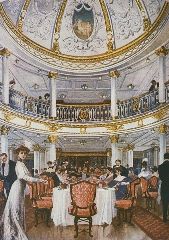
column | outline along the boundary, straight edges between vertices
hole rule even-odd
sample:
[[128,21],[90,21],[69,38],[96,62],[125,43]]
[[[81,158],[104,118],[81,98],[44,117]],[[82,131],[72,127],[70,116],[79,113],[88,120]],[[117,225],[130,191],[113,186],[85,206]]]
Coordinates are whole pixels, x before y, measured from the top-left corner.
[[40,149],[41,149],[39,145],[40,144],[35,144],[34,146],[33,144],[34,154],[34,170],[37,169],[39,174],[40,172]]
[[8,135],[10,128],[4,125],[0,127],[1,135],[1,153],[6,153],[8,156],[9,158],[8,143]]
[[9,160],[10,160],[14,161],[13,148],[11,146],[9,149]]
[[133,153],[134,145],[130,144],[128,144],[127,147],[127,160],[128,158],[127,162],[129,166],[129,167],[133,167]]
[[40,164],[40,173],[44,171],[42,170],[46,167],[45,158],[45,149],[42,149],[41,147],[40,152],[40,157],[39,155],[40,162],[39,160]]
[[0,51],[0,55],[2,56],[2,84],[3,86],[2,85],[3,90],[2,88],[3,103],[8,105],[9,103],[9,60],[10,52],[5,48]]
[[53,72],[49,72],[48,75],[49,81],[50,79],[50,85],[49,83],[50,87],[50,116],[54,118],[56,117],[56,78],[58,75],[58,74]]
[[115,162],[118,158],[118,150],[117,145],[119,137],[118,135],[112,135],[111,137],[110,135],[111,145],[112,154],[111,159],[111,166],[112,168],[115,164]]
[[49,146],[49,160],[47,161],[52,161],[52,162],[56,161],[56,143],[57,137],[54,135],[50,135],[48,136]]
[[109,74],[109,75],[111,79],[111,115],[113,119],[115,119],[117,115],[117,103],[116,88],[116,81],[117,79],[120,75],[118,71],[116,70],[112,71]]
[[159,134],[160,146],[159,161],[159,165],[163,163],[164,159],[164,153],[166,153],[166,137],[167,129],[167,125],[163,124],[159,126]]
[[159,58],[159,101],[160,103],[164,103],[165,101],[165,89],[166,73],[166,55],[168,54],[168,50],[163,46],[161,47],[155,51],[156,54]]
[[112,167],[111,158],[111,148],[107,148],[106,150],[107,158],[107,165],[108,167]]
[[156,146],[154,148],[154,166],[158,166],[159,164],[159,148],[160,147]]

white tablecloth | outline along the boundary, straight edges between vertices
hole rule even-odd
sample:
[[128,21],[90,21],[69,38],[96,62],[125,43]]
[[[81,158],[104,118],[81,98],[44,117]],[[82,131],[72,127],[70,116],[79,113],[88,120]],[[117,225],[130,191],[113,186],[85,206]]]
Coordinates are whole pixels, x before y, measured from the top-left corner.
[[[105,223],[110,224],[111,224],[112,220],[112,218],[116,216],[116,210],[114,207],[115,199],[116,201],[115,193],[114,189],[110,188],[106,189],[97,189],[95,202],[97,207],[97,213],[96,215],[92,217],[93,221],[93,225],[101,225]],[[53,188],[53,206],[51,216],[55,225],[57,226],[60,225],[65,226],[70,225],[74,225],[74,217],[72,216],[68,213],[68,207],[70,206],[71,200],[70,191],[69,189],[61,190],[57,188]]]

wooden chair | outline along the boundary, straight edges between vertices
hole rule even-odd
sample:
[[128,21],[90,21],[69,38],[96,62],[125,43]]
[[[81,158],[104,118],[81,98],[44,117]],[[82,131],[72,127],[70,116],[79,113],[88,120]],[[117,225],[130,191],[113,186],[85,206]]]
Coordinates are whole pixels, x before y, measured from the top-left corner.
[[152,176],[148,181],[147,196],[148,206],[148,210],[151,210],[153,207],[155,210],[156,204],[156,203],[158,195],[158,178],[156,176]]
[[0,204],[1,204],[5,203],[6,199],[4,193],[4,181],[2,180],[0,180]]
[[52,196],[49,196],[48,193],[49,186],[48,184],[40,183],[31,183],[30,186],[31,191],[30,196],[30,197],[32,201],[32,207],[34,208],[35,212],[35,226],[39,225],[38,224],[39,215],[42,218],[46,218],[46,223],[48,227],[49,225],[49,221],[51,213],[52,205]]
[[81,181],[70,185],[70,191],[72,203],[68,210],[69,214],[73,215],[74,217],[74,221],[75,229],[76,233],[74,237],[78,237],[78,222],[80,221],[84,221],[89,223],[89,236],[92,237],[91,231],[92,227],[92,216],[93,216],[97,213],[97,209],[95,204],[94,202],[96,194],[96,184],[91,183],[86,181]]
[[[118,224],[122,223],[121,222],[121,217],[122,215],[122,220],[127,222],[131,223],[131,221],[133,213],[134,208],[136,205],[136,201],[137,195],[136,190],[136,186],[140,184],[140,180],[141,179],[137,178],[131,182],[130,183],[128,186],[128,192],[125,198],[120,200],[118,200],[115,202],[115,206],[117,209],[117,214]],[[129,214],[129,219],[128,217]]]

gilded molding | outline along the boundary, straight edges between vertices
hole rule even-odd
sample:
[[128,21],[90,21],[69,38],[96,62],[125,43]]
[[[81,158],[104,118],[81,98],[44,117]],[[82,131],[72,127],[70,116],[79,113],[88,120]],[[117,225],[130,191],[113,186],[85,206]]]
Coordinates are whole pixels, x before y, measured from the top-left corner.
[[127,151],[134,150],[135,146],[134,144],[127,144],[126,149]]
[[15,118],[16,117],[12,114],[7,112],[5,114],[4,112],[4,117],[5,121],[9,122]]
[[57,78],[58,77],[58,73],[56,72],[51,72],[51,70],[48,74],[48,78],[52,79],[53,78]]
[[111,20],[110,20],[107,8],[104,0],[99,0],[102,10],[105,22],[106,29],[108,41],[107,45],[108,49],[108,53],[109,52],[111,53],[113,50],[113,39],[112,34],[113,36],[112,32],[113,33],[111,24]]
[[166,115],[167,114],[166,109],[160,109],[155,113],[154,113],[153,117],[157,119],[158,120],[159,120],[163,119]]
[[118,70],[114,70],[110,72],[109,73],[109,77],[113,78],[117,78],[121,75],[120,74]]
[[141,0],[135,0],[136,4],[137,5],[139,10],[140,10],[143,20],[143,30],[148,32],[151,27],[151,22],[147,11],[144,5],[144,2]]
[[31,1],[32,0],[26,0],[23,6],[18,19],[16,27],[17,27],[19,31],[22,31],[23,25],[24,20],[29,6]]
[[86,134],[86,127],[80,127],[80,134]]
[[34,146],[33,144],[33,149],[34,151],[38,151],[38,153],[41,149],[40,145],[39,144],[35,144]]
[[155,51],[156,55],[159,56],[167,56],[169,52],[169,48],[168,50],[165,46],[162,46],[156,50]]
[[49,135],[48,138],[49,143],[56,143],[57,139],[57,136],[53,135]]
[[168,129],[168,126],[165,124],[161,124],[158,129],[159,133],[162,134],[166,134]]
[[10,127],[4,126],[6,125],[2,125],[0,128],[1,135],[8,135],[9,131],[10,131]]
[[143,30],[145,31],[149,31],[149,30],[151,26],[151,22],[149,18],[144,17],[143,20]]
[[4,57],[8,57],[12,54],[11,53],[7,48],[4,48],[0,50],[0,55]]
[[117,131],[123,128],[123,125],[122,124],[118,124],[115,119],[114,122],[110,123],[107,124],[106,128],[109,130],[115,132],[113,131]]
[[119,137],[119,135],[114,135],[110,136],[111,143],[118,143]]
[[63,157],[105,157],[107,156],[107,152],[103,152],[99,151],[101,152],[61,152],[60,156]]
[[[132,49],[136,49],[136,47],[149,37],[159,26],[160,24],[165,18],[168,14],[169,8],[169,4],[165,3],[160,13],[155,21],[151,26],[152,27],[148,30],[150,31],[145,31],[142,35],[128,44],[111,52],[107,52],[103,54],[92,56],[70,56],[59,53],[52,50],[39,45],[24,35],[16,28],[11,20],[5,11],[2,4],[0,4],[0,9],[1,15],[5,23],[8,27],[20,40],[19,39],[19,44],[23,46],[23,42],[25,44],[23,48],[27,49],[30,53],[33,49],[38,52],[43,59],[49,62],[49,57],[57,59],[60,61],[79,63],[94,63],[98,63],[105,60],[110,59],[123,54],[126,52],[130,51]],[[44,55],[45,57],[47,59],[44,59]],[[31,47],[32,49],[29,48]]]
[[67,2],[67,0],[64,0],[59,11],[58,17],[56,19],[53,38],[53,46],[52,50],[57,53],[59,53],[59,42],[58,44],[59,35],[61,27],[62,20],[66,6]]

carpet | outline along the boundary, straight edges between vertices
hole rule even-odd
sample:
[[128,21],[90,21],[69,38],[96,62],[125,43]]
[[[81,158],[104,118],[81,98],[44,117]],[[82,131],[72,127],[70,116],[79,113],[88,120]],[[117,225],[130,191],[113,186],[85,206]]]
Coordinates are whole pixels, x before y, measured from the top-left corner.
[[169,224],[163,223],[162,219],[143,208],[141,207],[137,207],[134,213],[133,218],[133,222],[139,226],[152,240],[169,240]]

